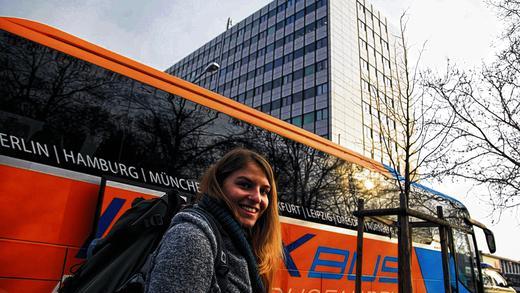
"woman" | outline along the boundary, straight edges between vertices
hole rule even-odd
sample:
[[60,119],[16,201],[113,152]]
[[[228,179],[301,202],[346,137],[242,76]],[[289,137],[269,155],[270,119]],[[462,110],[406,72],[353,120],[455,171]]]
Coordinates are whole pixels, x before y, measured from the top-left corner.
[[244,149],[235,149],[228,153],[205,172],[201,182],[201,193],[198,206],[211,216],[220,227],[223,249],[226,253],[229,270],[226,275],[225,282],[220,281],[215,270],[215,262],[217,251],[217,237],[206,217],[189,209],[181,212],[174,217],[170,228],[166,233],[152,260],[152,268],[147,279],[147,292],[270,292],[276,267],[281,258],[282,252],[281,235],[278,214],[277,192],[272,170],[268,162],[260,155],[252,151]]

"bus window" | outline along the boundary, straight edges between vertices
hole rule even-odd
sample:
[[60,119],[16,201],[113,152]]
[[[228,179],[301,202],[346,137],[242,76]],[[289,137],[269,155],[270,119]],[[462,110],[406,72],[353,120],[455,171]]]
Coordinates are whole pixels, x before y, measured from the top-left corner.
[[478,268],[476,264],[476,255],[472,240],[470,235],[466,233],[462,232],[458,230],[453,230],[453,235],[454,239],[457,274],[459,283],[459,288],[462,284],[469,292],[477,292],[477,283],[476,276],[478,276]]

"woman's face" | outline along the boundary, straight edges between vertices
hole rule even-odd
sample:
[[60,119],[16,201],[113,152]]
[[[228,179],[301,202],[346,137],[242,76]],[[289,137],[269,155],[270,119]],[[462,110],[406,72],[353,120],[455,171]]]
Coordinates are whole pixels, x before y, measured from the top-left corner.
[[270,191],[271,187],[267,178],[263,170],[255,163],[249,161],[246,166],[230,174],[223,182],[222,187],[224,193],[233,205],[232,207],[238,215],[238,221],[243,227],[252,228],[268,206],[269,202],[268,195]]

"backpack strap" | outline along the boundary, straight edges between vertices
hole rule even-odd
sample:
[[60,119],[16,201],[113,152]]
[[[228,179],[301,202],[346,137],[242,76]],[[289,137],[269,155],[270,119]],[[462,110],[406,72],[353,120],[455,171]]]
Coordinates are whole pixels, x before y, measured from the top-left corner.
[[196,205],[187,209],[196,213],[206,219],[208,223],[216,238],[217,245],[217,249],[216,258],[214,263],[214,267],[218,284],[222,291],[226,288],[227,280],[227,274],[229,271],[227,252],[226,251],[223,244],[222,235],[223,231],[221,226],[211,214],[200,206]]

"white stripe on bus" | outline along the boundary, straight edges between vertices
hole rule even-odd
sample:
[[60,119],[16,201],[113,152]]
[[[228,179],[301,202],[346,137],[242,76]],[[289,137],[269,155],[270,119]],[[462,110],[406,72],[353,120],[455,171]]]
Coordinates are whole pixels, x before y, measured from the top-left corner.
[[35,171],[41,173],[60,177],[99,185],[101,181],[101,177],[78,172],[56,167],[38,163],[29,161],[6,156],[0,154],[0,164],[31,171]]

